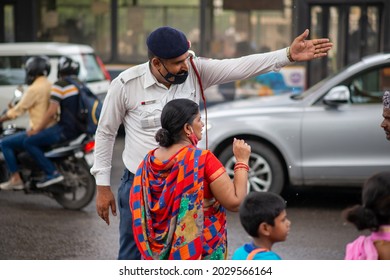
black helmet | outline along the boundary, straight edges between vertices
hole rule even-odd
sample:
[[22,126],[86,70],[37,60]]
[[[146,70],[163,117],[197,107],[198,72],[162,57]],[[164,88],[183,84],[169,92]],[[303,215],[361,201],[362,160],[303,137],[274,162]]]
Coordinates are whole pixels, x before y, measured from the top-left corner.
[[36,57],[31,57],[27,60],[25,64],[26,78],[26,84],[31,85],[38,76],[48,76],[50,72],[51,67],[49,59],[47,56],[34,56]]
[[60,78],[62,76],[78,75],[80,68],[80,64],[76,61],[75,61],[70,58],[66,56],[61,56],[58,62],[58,78]]

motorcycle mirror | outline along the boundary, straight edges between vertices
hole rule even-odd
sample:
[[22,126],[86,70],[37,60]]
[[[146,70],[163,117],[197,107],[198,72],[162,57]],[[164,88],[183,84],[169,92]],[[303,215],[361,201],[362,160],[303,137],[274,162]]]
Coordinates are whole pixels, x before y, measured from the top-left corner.
[[23,94],[23,88],[22,86],[18,86],[16,90],[15,88],[14,95],[14,99],[15,101],[19,101],[21,98]]
[[13,107],[19,102],[22,97],[23,93],[23,87],[20,85],[15,89],[14,94],[14,95],[11,101],[10,101],[8,105],[8,109],[12,108]]

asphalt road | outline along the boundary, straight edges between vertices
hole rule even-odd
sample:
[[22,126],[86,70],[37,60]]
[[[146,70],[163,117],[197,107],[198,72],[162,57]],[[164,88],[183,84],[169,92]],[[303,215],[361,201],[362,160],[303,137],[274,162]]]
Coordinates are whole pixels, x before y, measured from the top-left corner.
[[[111,217],[111,225],[107,226],[96,214],[94,202],[81,211],[71,211],[63,209],[53,200],[47,197],[39,195],[26,195],[20,191],[0,191],[0,259],[19,260],[33,259],[50,260],[109,260],[116,259],[118,247],[118,231],[119,217]],[[297,260],[332,260],[343,259],[346,244],[356,238],[360,233],[351,225],[344,222],[341,217],[340,212],[346,207],[359,202],[359,192],[328,190],[318,191],[298,191],[286,196],[288,217],[292,223],[290,234],[286,242],[276,244],[273,249],[284,259]],[[228,229],[229,257],[237,247],[250,240],[240,225],[237,213],[228,213]],[[123,170],[121,154],[123,146],[123,138],[118,138],[115,148],[113,167],[112,183],[115,195]]]

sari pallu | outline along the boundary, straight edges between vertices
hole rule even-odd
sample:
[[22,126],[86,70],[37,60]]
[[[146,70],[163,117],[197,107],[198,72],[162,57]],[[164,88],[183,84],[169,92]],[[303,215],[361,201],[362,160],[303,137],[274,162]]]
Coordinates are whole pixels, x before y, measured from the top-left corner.
[[206,159],[209,151],[197,149],[191,145],[183,148],[175,155],[163,163],[154,157],[154,150],[148,153],[136,172],[130,196],[130,205],[133,217],[133,230],[136,243],[144,259],[173,259],[177,260],[196,259],[225,259],[227,255],[226,216],[225,210],[217,201],[211,202],[206,198],[206,209],[204,205],[204,187]]

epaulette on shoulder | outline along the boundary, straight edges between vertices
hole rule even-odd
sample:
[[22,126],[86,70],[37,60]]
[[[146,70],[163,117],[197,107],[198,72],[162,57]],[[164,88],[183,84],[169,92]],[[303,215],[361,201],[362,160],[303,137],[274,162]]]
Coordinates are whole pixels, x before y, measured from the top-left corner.
[[130,68],[124,71],[119,75],[119,79],[122,84],[126,84],[128,82],[145,74],[146,73],[146,69],[144,64],[142,64]]

